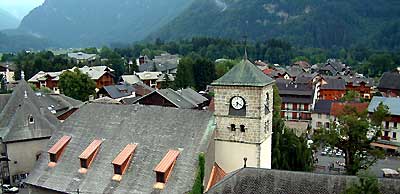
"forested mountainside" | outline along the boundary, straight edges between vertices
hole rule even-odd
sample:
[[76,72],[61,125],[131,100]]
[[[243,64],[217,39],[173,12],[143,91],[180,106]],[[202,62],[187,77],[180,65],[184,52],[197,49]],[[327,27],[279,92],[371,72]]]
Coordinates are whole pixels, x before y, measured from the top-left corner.
[[322,48],[343,47],[362,44],[381,49],[400,49],[400,1],[395,0],[321,0],[201,0],[197,0],[180,15],[160,29],[153,32],[148,38],[150,40],[159,38],[163,40],[174,40],[200,36],[218,37],[236,39],[242,39],[245,35],[254,40],[265,40],[273,38],[280,38],[288,40],[296,45]]
[[191,4],[192,0],[95,0],[46,0],[43,4],[32,11],[24,18],[18,30],[51,40],[67,47],[77,47],[98,46],[115,42],[131,42],[143,39],[151,32],[156,30],[173,19]]

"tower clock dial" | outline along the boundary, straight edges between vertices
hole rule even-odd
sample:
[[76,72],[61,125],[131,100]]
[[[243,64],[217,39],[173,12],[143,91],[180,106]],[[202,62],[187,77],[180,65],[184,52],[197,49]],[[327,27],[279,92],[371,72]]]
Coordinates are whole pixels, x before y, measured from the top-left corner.
[[239,96],[234,96],[236,97],[233,97],[231,101],[231,105],[234,109],[239,110],[243,108],[245,104],[245,102],[243,98]]

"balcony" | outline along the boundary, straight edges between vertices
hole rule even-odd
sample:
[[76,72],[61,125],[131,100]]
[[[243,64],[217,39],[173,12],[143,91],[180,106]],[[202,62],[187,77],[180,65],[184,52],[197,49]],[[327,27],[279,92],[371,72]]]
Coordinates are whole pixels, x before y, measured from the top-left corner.
[[388,136],[381,136],[381,140],[391,141],[389,140],[392,139]]

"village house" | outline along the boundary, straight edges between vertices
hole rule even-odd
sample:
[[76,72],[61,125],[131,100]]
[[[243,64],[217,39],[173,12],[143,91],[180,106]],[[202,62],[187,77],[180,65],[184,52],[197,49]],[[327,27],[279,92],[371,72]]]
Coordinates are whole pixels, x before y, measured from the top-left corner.
[[374,83],[373,79],[368,78],[361,76],[339,76],[338,79],[344,79],[346,83],[346,91],[353,91],[358,93],[359,95],[360,93],[360,97],[367,99],[371,99],[373,95],[373,91]]
[[141,82],[140,78],[136,75],[122,75],[120,78],[119,82],[122,83],[133,85],[139,82]]
[[118,101],[119,101],[125,98],[131,98],[136,97],[135,94],[135,90],[133,86],[128,84],[122,84],[120,85],[115,85],[103,86],[97,93],[97,97],[100,98],[105,97],[109,97]]
[[[332,175],[304,172],[300,172],[277,170],[257,168],[245,167],[233,172],[225,175],[223,179],[215,184],[204,193],[209,194],[253,194],[258,193],[267,194],[271,194],[292,193],[290,194],[304,193],[333,194],[342,193],[357,181],[357,176]],[[400,193],[400,180],[398,179],[378,178],[379,186],[379,190],[381,194],[385,194]]]
[[68,53],[67,56],[73,60],[76,64],[79,64],[84,63],[89,65],[94,63],[98,57],[96,54],[89,54],[81,52],[76,52],[78,53]]
[[200,153],[205,153],[206,162],[205,173],[210,174],[214,152],[212,148],[212,143],[215,125],[214,116],[210,112],[154,106],[132,105],[121,105],[89,103],[82,107],[74,114],[55,132],[46,148],[46,152],[41,155],[34,170],[30,174],[26,183],[30,193],[34,194],[59,193],[186,193],[192,189],[198,167],[198,158]]
[[341,79],[336,78],[338,77],[327,76],[323,76],[320,80],[320,87],[319,92],[318,99],[329,100],[338,100],[342,98],[346,93],[346,84],[345,80]]
[[179,62],[180,59],[178,55],[172,55],[168,53],[162,53],[161,55],[157,56],[156,55],[152,61],[144,59],[146,58],[140,59],[139,57],[139,72],[161,72],[164,74],[170,74],[174,76],[176,75]]
[[392,151],[398,150],[400,146],[400,137],[399,139],[400,131],[400,98],[388,97],[382,97],[374,96],[371,101],[368,107],[368,111],[371,115],[381,103],[389,108],[390,116],[388,119],[382,122],[383,129],[382,131],[382,135],[377,142],[372,145],[383,148]]
[[296,134],[300,135],[306,132],[309,126],[311,119],[311,111],[313,110],[316,99],[317,87],[314,86],[313,83],[296,83],[298,82],[282,79],[276,79],[276,84],[279,90],[279,94],[282,100],[281,109],[281,117],[285,120],[285,124],[290,127],[296,129]]
[[400,81],[397,80],[400,80],[400,69],[399,67],[396,71],[390,72],[385,72],[382,76],[379,81],[378,89],[380,93],[384,96],[391,97],[396,97],[400,96]]
[[[113,85],[114,83],[114,73],[113,75],[114,70],[106,66],[95,66],[91,67],[85,66],[81,68],[78,68],[82,73],[87,74],[92,80],[96,82],[96,88],[99,89],[104,86]],[[58,86],[58,82],[62,73],[66,71],[74,71],[78,67],[74,67],[74,68],[58,72],[45,72],[41,71],[28,80],[28,82],[34,84],[37,88],[46,87],[50,89],[55,93],[60,93],[60,91]]]
[[134,103],[145,105],[154,105],[159,106],[172,107],[186,109],[200,109],[200,111],[204,107],[208,106],[208,99],[198,93],[192,89],[188,88],[176,91],[172,89],[168,88],[169,89],[164,89],[156,90],[136,100]]
[[356,108],[357,111],[360,112],[366,111],[368,107],[368,103],[354,102],[343,102],[328,100],[318,100],[315,105],[314,109],[312,112],[312,122],[311,126],[313,130],[319,129],[322,128],[330,128],[332,122],[333,122],[337,121],[337,117],[342,114],[343,109],[347,106],[349,107]]
[[0,74],[2,74],[5,79],[6,83],[10,83],[15,82],[15,69],[13,64],[5,63],[0,63]]
[[[164,74],[161,72],[155,72],[145,71],[143,72],[135,72],[135,74],[140,80],[141,81],[147,85],[153,88],[159,89],[161,88],[161,84],[166,81],[174,81],[174,76],[170,74]],[[167,79],[168,76],[168,80]]]
[[[47,95],[37,95],[25,81],[20,81],[11,94],[4,94],[0,95],[0,147],[1,154],[4,160],[0,160],[1,175],[2,183],[8,183],[17,184],[19,180],[20,175],[24,176],[32,170],[36,161],[42,153],[50,138],[53,132],[59,128],[60,122],[56,116],[67,116],[74,107],[70,107],[58,104],[59,98],[53,98]],[[60,110],[64,107],[67,109]]]

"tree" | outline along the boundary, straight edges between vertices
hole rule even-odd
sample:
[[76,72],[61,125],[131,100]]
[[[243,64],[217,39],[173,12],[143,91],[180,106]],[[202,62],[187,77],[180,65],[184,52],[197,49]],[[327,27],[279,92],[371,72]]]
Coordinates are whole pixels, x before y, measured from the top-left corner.
[[333,147],[337,147],[345,152],[345,168],[348,174],[355,175],[359,170],[366,169],[375,163],[382,155],[381,151],[371,146],[370,143],[376,141],[381,131],[376,131],[372,138],[368,138],[367,135],[370,131],[370,123],[367,116],[367,112],[358,112],[356,108],[348,106],[345,106],[337,121],[332,124],[330,129],[326,129],[322,128],[318,130],[314,136],[314,141],[323,144],[327,144]]
[[376,177],[372,175],[371,176],[368,172],[358,173],[358,182],[355,182],[350,185],[350,187],[348,187],[344,193],[345,194],[379,194],[379,183]]
[[352,91],[347,91],[345,95],[339,100],[343,101],[359,101],[360,99],[360,94],[358,92],[354,91],[350,90]]
[[2,74],[0,74],[0,94],[7,93],[7,90],[5,76]]
[[374,112],[371,116],[371,124],[379,128],[382,128],[382,121],[383,121],[389,118],[390,114],[389,111],[389,107],[385,105],[381,102],[374,111]]
[[96,83],[86,74],[82,73],[79,69],[75,69],[72,73],[72,71],[66,71],[60,75],[59,85],[61,92],[68,96],[78,100],[84,101],[88,100],[90,95],[94,95],[95,93]]
[[204,153],[200,153],[198,159],[199,159],[198,168],[197,170],[195,182],[190,193],[191,194],[203,194],[204,189],[203,184],[205,169],[205,157]]
[[274,99],[273,122],[272,151],[272,168],[277,169],[299,171],[311,171],[313,168],[313,164],[312,151],[308,148],[307,144],[307,140],[304,135],[297,137],[295,133],[290,129],[285,128],[284,122],[281,118],[280,115],[281,97],[280,99],[278,88],[274,84]]
[[177,73],[175,80],[175,84],[176,88],[186,88],[190,86],[194,86],[194,79],[193,70],[194,62],[192,58],[190,57],[183,57],[179,62],[178,66]]

